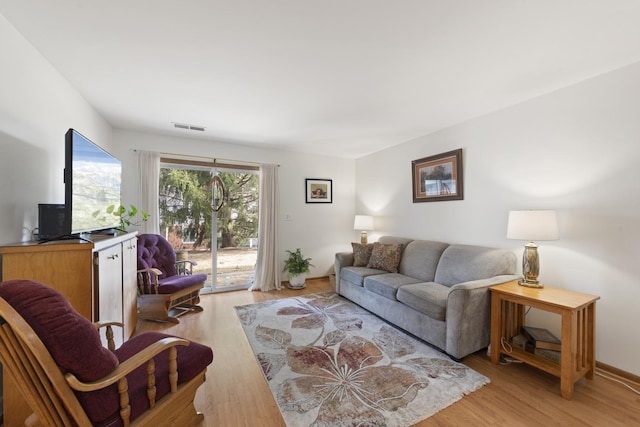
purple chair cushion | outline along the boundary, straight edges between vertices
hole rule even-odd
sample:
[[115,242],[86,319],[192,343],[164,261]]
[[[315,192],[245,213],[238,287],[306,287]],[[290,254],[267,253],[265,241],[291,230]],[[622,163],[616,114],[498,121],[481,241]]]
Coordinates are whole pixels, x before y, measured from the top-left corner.
[[[158,294],[171,294],[194,285],[203,284],[207,279],[207,274],[178,275],[175,266],[176,258],[174,250],[169,243],[163,236],[156,234],[142,234],[138,236],[137,257],[137,266],[138,270],[150,268],[157,268],[163,272],[158,281],[159,285]],[[145,293],[154,293],[149,288],[146,282],[144,288]]]
[[[105,389],[88,393],[75,393],[93,423],[102,427],[120,425],[117,386],[113,385]],[[190,342],[189,346],[177,346],[178,374],[178,384],[188,382],[209,365],[213,359],[213,353],[210,347],[194,342]],[[131,420],[136,418],[149,408],[147,396],[147,382],[146,365],[142,365],[127,376],[131,410]],[[115,353],[120,364],[151,344],[164,338],[172,336],[157,332],[145,332],[126,341]],[[170,386],[168,376],[168,350],[161,353],[154,358],[156,374],[156,400],[170,392]]]
[[175,252],[169,243],[163,236],[156,234],[142,234],[138,236],[137,255],[137,264],[138,270],[150,268],[156,268],[162,271],[162,277],[168,277],[178,275],[175,267],[176,257]]
[[118,360],[114,354],[102,346],[99,333],[90,321],[79,314],[64,296],[57,291],[39,282],[30,280],[13,280],[0,283],[0,296],[12,306],[32,328],[38,336],[64,374],[70,372],[83,381],[94,381],[113,371],[118,365]]
[[162,278],[159,281],[159,287],[158,292],[161,294],[171,294],[178,291],[194,285],[203,284],[207,279],[207,274],[194,274],[192,275],[181,275]]

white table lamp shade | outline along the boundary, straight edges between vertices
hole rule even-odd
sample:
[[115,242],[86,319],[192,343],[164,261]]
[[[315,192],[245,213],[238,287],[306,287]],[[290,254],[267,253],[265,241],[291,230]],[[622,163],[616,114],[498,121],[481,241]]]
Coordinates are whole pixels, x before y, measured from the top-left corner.
[[356,215],[354,222],[354,230],[369,231],[373,230],[374,220],[373,216],[363,215]]
[[509,212],[507,235],[508,239],[532,241],[542,241],[557,240],[559,237],[556,211],[552,210],[516,210]]

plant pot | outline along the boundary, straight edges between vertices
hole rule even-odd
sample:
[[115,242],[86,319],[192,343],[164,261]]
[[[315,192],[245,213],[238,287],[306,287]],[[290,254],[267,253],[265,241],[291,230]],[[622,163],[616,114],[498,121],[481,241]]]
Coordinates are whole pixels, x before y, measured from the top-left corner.
[[302,289],[306,287],[305,281],[306,279],[306,273],[300,273],[302,274],[294,275],[290,275],[289,278],[289,282],[288,287],[291,289]]

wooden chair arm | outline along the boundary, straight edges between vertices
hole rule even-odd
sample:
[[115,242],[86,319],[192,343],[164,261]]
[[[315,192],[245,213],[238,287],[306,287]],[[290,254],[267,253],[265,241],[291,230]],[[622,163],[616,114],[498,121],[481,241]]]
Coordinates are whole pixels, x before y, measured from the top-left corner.
[[191,260],[178,260],[174,263],[177,265],[178,264],[183,264],[188,263],[193,266],[195,266],[199,264],[195,261]]
[[105,321],[103,322],[94,322],[93,325],[98,330],[103,327],[107,328],[105,334],[107,342],[107,346],[110,351],[114,352],[116,347],[115,343],[113,330],[112,327],[117,326],[123,328],[125,323],[114,321]]
[[192,274],[193,266],[197,266],[197,262],[190,260],[177,260],[175,263],[176,270],[179,276],[180,275],[190,275]]
[[154,268],[150,268],[144,269],[137,270],[137,279],[138,295],[146,294],[150,292],[157,294],[158,292],[158,287],[159,277],[163,274],[161,270]]
[[161,276],[163,274],[162,271],[156,268],[150,268],[146,269],[143,269],[137,270],[137,273],[149,273],[157,277]]
[[[172,357],[171,353],[176,351],[175,347],[178,345],[189,346],[189,341],[181,338],[173,337],[168,337],[160,340],[150,345],[119,365],[108,375],[100,379],[90,382],[85,382],[81,381],[74,375],[70,373],[65,374],[65,378],[70,387],[77,391],[86,392],[98,390],[114,384],[134,370],[145,363],[149,364],[149,362],[153,363],[152,358],[165,350],[170,349],[170,360]],[[173,370],[170,362],[170,374],[177,374],[177,363]],[[174,361],[176,356],[174,353],[173,359]]]
[[96,322],[93,322],[94,327],[99,330],[100,328],[105,327],[113,326],[124,327],[124,323],[115,321],[105,321],[101,322],[100,321]]

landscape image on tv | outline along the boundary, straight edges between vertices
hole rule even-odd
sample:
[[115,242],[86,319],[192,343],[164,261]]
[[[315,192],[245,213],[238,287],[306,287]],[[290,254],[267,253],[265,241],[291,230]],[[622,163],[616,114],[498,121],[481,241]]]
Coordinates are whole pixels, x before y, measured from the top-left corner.
[[[118,218],[107,213],[107,208],[112,205],[117,208],[120,204],[121,188],[121,162],[78,133],[74,132],[73,138],[72,181],[71,224],[73,233],[103,229],[119,226]],[[97,211],[99,215],[94,215]]]

